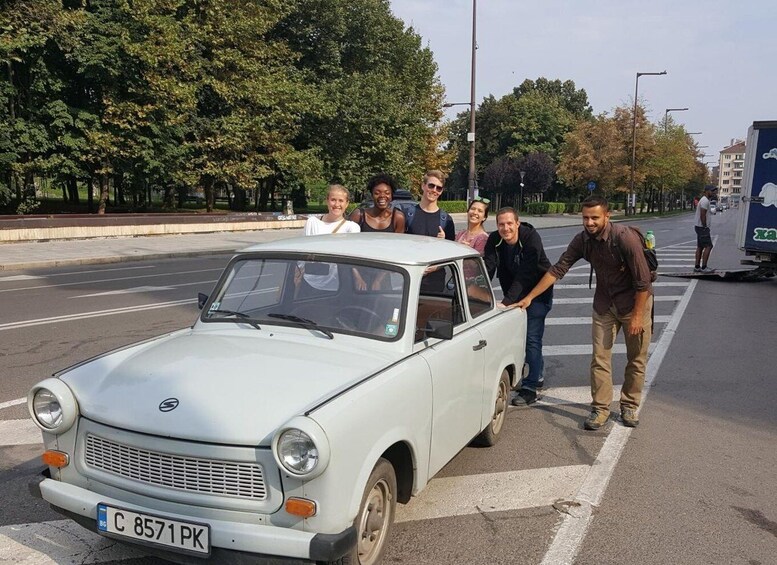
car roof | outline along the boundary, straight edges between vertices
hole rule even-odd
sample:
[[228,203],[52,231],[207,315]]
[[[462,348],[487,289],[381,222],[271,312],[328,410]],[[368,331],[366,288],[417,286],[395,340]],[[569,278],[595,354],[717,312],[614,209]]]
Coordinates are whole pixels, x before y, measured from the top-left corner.
[[429,264],[463,257],[478,256],[478,252],[467,246],[451,241],[434,237],[386,233],[354,233],[350,234],[333,234],[283,239],[259,244],[240,250],[241,253],[252,252],[287,252],[338,255],[358,259],[365,259],[407,265]]

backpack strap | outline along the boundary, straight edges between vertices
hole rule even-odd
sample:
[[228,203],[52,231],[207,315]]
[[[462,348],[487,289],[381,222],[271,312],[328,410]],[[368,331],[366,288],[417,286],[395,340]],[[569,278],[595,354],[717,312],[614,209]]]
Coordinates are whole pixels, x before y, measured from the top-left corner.
[[410,232],[410,228],[416,211],[417,205],[413,205],[406,210],[404,210],[405,218],[405,232],[408,233]]

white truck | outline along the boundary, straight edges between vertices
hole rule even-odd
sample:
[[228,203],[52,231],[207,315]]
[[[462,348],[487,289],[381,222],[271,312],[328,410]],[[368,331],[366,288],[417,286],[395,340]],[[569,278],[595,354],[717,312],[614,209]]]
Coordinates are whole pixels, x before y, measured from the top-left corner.
[[737,242],[739,248],[744,251],[748,259],[742,259],[742,264],[758,266],[755,270],[747,271],[748,277],[769,277],[777,274],[777,121],[757,121],[749,128],[746,145],[747,149],[745,161]]

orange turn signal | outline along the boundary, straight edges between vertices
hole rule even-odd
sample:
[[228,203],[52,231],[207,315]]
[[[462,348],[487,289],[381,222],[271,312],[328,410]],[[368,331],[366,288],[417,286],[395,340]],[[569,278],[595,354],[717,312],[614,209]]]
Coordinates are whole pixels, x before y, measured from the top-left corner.
[[53,450],[49,450],[43,453],[41,458],[43,463],[49,466],[57,468],[61,468],[66,467],[69,463],[69,455],[64,452]]
[[291,497],[285,502],[285,509],[287,513],[305,518],[311,517],[315,515],[317,510],[316,503],[306,499]]

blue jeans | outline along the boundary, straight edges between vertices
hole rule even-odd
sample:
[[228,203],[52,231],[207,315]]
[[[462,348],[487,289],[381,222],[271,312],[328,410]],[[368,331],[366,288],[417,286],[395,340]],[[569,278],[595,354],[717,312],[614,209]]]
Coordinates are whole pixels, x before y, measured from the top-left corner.
[[552,307],[552,299],[547,301],[533,300],[527,311],[526,362],[529,367],[528,375],[522,379],[521,388],[536,391],[538,387],[542,386],[544,365],[544,361],[542,353],[542,343],[545,326],[545,319]]

